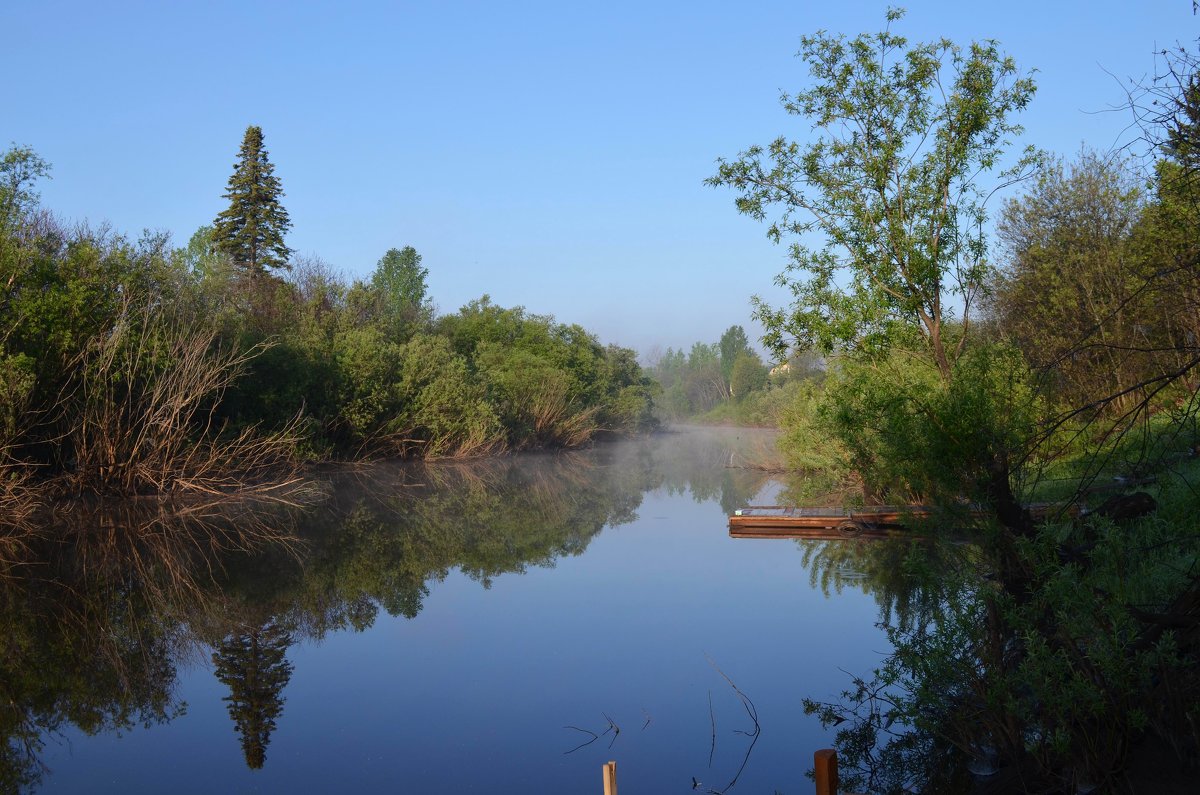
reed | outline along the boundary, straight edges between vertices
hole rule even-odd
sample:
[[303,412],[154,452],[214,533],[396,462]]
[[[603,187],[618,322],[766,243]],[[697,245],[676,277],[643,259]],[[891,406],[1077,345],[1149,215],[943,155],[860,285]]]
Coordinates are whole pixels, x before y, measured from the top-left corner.
[[128,495],[191,492],[214,494],[251,489],[279,490],[280,484],[298,484],[299,461],[295,453],[302,437],[299,416],[278,431],[264,432],[252,426],[233,433],[217,423],[215,413],[223,395],[264,347],[260,345],[241,352],[220,347],[216,330],[173,316],[150,299],[137,300],[126,298],[115,327],[93,339],[79,357],[75,373],[60,397],[65,420],[60,443],[72,456],[72,464],[57,479],[60,490],[72,494]]

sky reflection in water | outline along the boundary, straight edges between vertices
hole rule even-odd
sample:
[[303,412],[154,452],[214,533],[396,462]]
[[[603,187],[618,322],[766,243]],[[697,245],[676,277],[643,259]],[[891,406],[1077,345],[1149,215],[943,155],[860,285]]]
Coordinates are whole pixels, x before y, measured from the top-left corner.
[[[162,725],[89,736],[68,725],[44,747],[42,792],[393,791],[422,792],[601,792],[600,764],[615,758],[622,787],[641,792],[690,792],[693,778],[714,789],[726,787],[742,763],[753,724],[716,665],[755,703],[763,732],[734,792],[807,792],[811,753],[831,739],[800,707],[804,695],[828,700],[849,684],[845,671],[867,673],[886,649],[869,581],[846,582],[827,595],[813,585],[797,541],[729,539],[726,512],[774,488],[760,472],[727,468],[731,445],[762,455],[764,434],[743,431],[700,431],[605,446],[576,455],[516,457],[469,468],[388,467],[335,485],[321,515],[304,517],[297,528],[306,543],[300,561],[279,553],[227,560],[219,587],[209,586],[195,613],[173,604],[159,620],[187,638],[170,694],[187,712]],[[292,668],[259,770],[250,769],[211,660],[214,645],[253,625],[282,627],[293,638],[285,657]],[[608,729],[608,717],[622,729],[568,754],[591,736]],[[710,691],[717,732],[711,768]]]

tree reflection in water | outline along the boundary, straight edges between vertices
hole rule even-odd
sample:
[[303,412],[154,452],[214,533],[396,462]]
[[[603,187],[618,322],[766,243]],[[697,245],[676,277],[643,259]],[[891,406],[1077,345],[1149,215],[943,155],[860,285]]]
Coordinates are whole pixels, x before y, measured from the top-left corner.
[[800,542],[812,584],[827,593],[853,586],[873,595],[879,607],[879,623],[886,631],[894,649],[881,666],[867,675],[850,674],[850,687],[834,702],[805,699],[805,712],[817,715],[826,727],[837,727],[836,744],[841,762],[841,779],[848,790],[870,792],[970,792],[957,738],[970,736],[972,690],[984,681],[973,650],[971,630],[981,621],[970,593],[962,588],[978,565],[976,548],[944,540],[897,540],[860,540]]
[[[1009,551],[1010,582],[1001,582],[1002,565],[979,551],[995,544],[830,542],[804,547],[812,581],[827,589],[847,587],[837,574],[848,568],[868,575],[851,582],[874,593],[893,651],[878,669],[852,679],[838,702],[806,701],[805,710],[835,728],[844,785],[861,792],[997,792],[1178,791],[1189,786],[1200,740],[1195,702],[1178,695],[1196,691],[1200,677],[1195,661],[1200,650],[1200,583],[1195,574],[1195,537],[1179,533],[1169,521],[1147,521],[1131,532],[1128,528],[1084,522],[1039,527],[1036,537]],[[1065,567],[1062,560],[1086,540],[1088,553]],[[988,527],[979,526],[973,533],[987,539]],[[1012,571],[1021,575],[1020,588],[1013,588]],[[1123,599],[1097,599],[1119,591]]]
[[729,442],[713,436],[683,433],[573,453],[517,456],[468,464],[362,466],[328,476],[319,507],[242,501],[183,506],[143,500],[74,511],[31,532],[0,531],[0,735],[0,791],[32,789],[47,773],[40,761],[45,743],[74,727],[86,733],[123,732],[172,720],[187,709],[175,696],[179,668],[211,662],[230,693],[225,699],[250,768],[263,766],[274,725],[284,719],[284,691],[293,670],[285,655],[288,646],[338,631],[370,628],[379,612],[414,618],[421,610],[430,585],[457,569],[488,588],[495,578],[581,554],[603,528],[633,521],[646,491],[661,489],[732,507],[743,505],[762,489],[770,476],[759,470],[729,467]]
[[45,743],[72,725],[87,734],[122,732],[171,720],[186,709],[173,695],[178,664],[194,657],[201,642],[187,624],[211,608],[211,575],[228,554],[252,554],[269,546],[290,549],[289,536],[265,521],[262,511],[251,504],[191,505],[183,509],[126,503],[75,510],[67,521],[25,534],[19,553],[6,559],[0,577],[0,732],[5,740],[0,761],[0,791],[17,791],[35,786],[47,772],[39,758]]
[[263,767],[271,734],[282,711],[284,700],[281,692],[290,680],[293,668],[286,658],[286,651],[293,641],[291,635],[273,622],[231,635],[222,642],[212,657],[217,678],[229,688],[230,694],[225,697],[230,715],[241,738],[243,752],[247,766],[255,770]]

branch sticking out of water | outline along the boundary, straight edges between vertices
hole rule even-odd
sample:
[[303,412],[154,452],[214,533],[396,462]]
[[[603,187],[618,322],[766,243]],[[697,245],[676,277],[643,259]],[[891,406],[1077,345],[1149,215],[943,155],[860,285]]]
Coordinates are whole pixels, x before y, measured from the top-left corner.
[[571,749],[564,752],[564,756],[570,754],[578,750],[591,744],[597,740],[600,736],[589,730],[570,725],[562,727],[564,728],[577,731],[591,736],[592,738]]
[[[735,730],[735,732],[751,738],[751,742],[747,748],[741,764],[730,782],[720,789],[709,788],[708,795],[723,795],[735,786],[746,766],[753,750],[761,733],[761,726],[754,703],[733,681],[727,674],[721,670],[711,658],[706,655],[706,659],[713,668],[731,687],[741,702],[753,725],[752,730]],[[709,694],[710,710],[710,717],[713,727],[713,751],[715,751],[715,716],[712,710],[710,690]],[[712,754],[710,751],[710,767]]]
[[611,749],[615,741],[621,730],[606,713],[602,713],[608,723],[608,727],[601,733],[601,737],[613,731],[613,736],[608,747]]
[[711,770],[713,757],[715,753],[716,735],[716,728],[715,715],[712,703],[712,694],[711,689],[708,692],[708,702],[712,732],[712,740],[710,748],[710,754],[708,762],[708,766]]
[[[612,733],[612,738],[610,741],[608,748],[612,748],[615,741],[621,730],[608,714],[601,712],[607,723],[607,726],[604,731],[598,734],[590,730],[571,725],[564,726],[563,728],[576,731],[585,734],[590,735],[590,739],[571,749],[564,752],[564,755],[573,753],[593,743],[601,737]],[[647,726],[649,723],[649,716],[647,715]]]

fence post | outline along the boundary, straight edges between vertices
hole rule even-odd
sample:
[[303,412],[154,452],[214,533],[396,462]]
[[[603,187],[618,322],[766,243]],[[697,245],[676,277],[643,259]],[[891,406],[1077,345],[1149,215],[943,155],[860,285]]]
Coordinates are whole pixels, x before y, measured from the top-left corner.
[[838,777],[837,757],[835,749],[822,749],[814,752],[814,767],[816,790],[816,795],[838,795],[839,782]]
[[610,761],[603,766],[604,788],[604,795],[617,795],[616,765],[616,761]]

